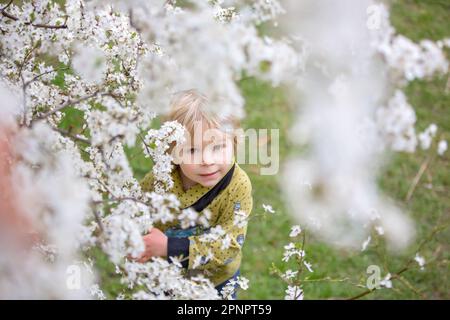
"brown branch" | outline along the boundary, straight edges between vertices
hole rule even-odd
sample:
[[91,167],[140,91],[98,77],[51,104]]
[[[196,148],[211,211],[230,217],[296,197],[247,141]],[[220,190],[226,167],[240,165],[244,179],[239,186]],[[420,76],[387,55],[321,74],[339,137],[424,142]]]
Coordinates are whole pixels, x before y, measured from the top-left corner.
[[409,202],[422,176],[428,167],[432,159],[432,157],[430,154],[426,159],[421,165],[415,177],[414,178],[412,183],[409,189],[405,199],[406,202]]
[[62,105],[48,112],[33,119],[32,121],[40,120],[45,119],[54,114],[70,106],[78,104],[84,101],[94,97],[98,95],[100,93],[97,91],[92,94],[83,97],[76,100],[70,100],[65,103]]
[[30,85],[33,82],[37,80],[41,77],[47,74],[54,73],[52,72],[57,73],[59,71],[64,70],[68,70],[68,68],[64,67],[65,68],[61,68],[53,70],[48,71],[37,75],[29,81],[25,82],[24,86],[26,87]]
[[142,31],[135,23],[133,19],[133,12],[131,7],[129,10],[129,18],[130,26],[132,27],[139,32],[143,32]]
[[36,43],[25,56],[23,62],[20,64],[18,72],[19,75],[22,76],[22,72],[25,65],[29,60],[30,57],[34,50],[35,50],[41,45],[38,43]]
[[68,131],[64,130],[60,128],[54,127],[52,127],[53,130],[58,132],[65,136],[77,141],[79,141],[90,145],[91,143],[91,141],[89,139],[78,136],[73,134]]
[[116,197],[113,193],[113,192],[109,190],[108,186],[107,186],[98,178],[94,178],[99,184],[103,186],[107,193],[108,192],[111,197],[110,199],[101,200],[91,202],[94,204],[101,204],[107,202],[112,202],[131,201],[143,204],[147,206],[152,206],[147,203],[139,199],[132,197]]
[[[377,290],[377,288],[372,288],[374,289],[369,289],[355,296],[348,299],[346,300],[356,300],[369,294]],[[405,266],[404,268],[392,275],[389,279],[390,280],[394,280],[400,277],[401,274],[410,269],[408,266]]]
[[150,155],[151,153],[150,148],[147,143],[146,143],[144,139],[141,135],[142,134],[138,134],[138,136],[141,140],[145,147],[148,154]]
[[422,299],[425,300],[427,299],[425,295],[418,290],[420,289],[415,288],[408,280],[401,276],[398,277],[398,281],[399,281],[409,289],[412,291]]
[[356,300],[361,298],[371,293],[376,290],[377,290],[375,287],[374,289],[370,289],[363,292],[359,294],[348,299],[346,300]]
[[[66,16],[65,19],[64,23],[61,25],[52,25],[37,23],[27,22],[23,23],[26,25],[30,25],[37,28],[56,29],[67,29],[67,24],[68,16]],[[15,16],[5,11],[11,4],[12,2],[11,0],[5,7],[0,10],[2,11],[0,11],[3,16],[8,18],[14,21],[18,21],[20,19]]]
[[[444,230],[448,227],[449,227],[448,223],[443,225],[439,225],[441,226],[434,228],[430,235],[423,240],[419,245],[416,251],[416,252],[420,252],[424,245],[432,238],[438,233]],[[397,272],[392,275],[389,280],[394,280],[398,278],[400,278],[401,274],[411,269],[410,265],[414,262],[414,258],[410,258],[405,264],[404,267]],[[377,290],[377,288],[372,288],[374,289],[369,289],[357,295],[347,299],[348,300],[355,300],[365,296]]]
[[103,234],[105,229],[104,228],[103,224],[101,220],[101,217],[100,217],[95,209],[93,209],[94,217],[99,227],[101,233]]
[[3,12],[5,10],[12,4],[14,0],[10,0],[8,4],[0,10],[1,11]]

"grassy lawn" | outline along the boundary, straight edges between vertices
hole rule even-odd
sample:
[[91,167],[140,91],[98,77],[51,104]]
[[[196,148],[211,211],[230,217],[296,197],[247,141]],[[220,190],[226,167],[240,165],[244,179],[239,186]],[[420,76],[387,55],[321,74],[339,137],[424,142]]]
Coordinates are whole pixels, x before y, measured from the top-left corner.
[[[241,273],[250,280],[250,289],[239,293],[239,299],[284,299],[285,283],[269,273],[272,262],[280,266],[284,245],[291,241],[288,236],[292,221],[281,198],[277,176],[260,176],[258,165],[242,165],[252,179],[254,202],[253,214],[262,212],[262,204],[271,204],[277,212],[275,216],[252,220],[249,225]],[[450,298],[450,274],[448,262],[450,234],[447,230],[433,237],[419,253],[428,261],[425,270],[416,269],[405,272],[403,282],[396,281],[392,290],[380,289],[365,298],[374,299]],[[420,181],[410,202],[403,205],[416,222],[418,241],[431,232],[435,226],[449,220],[450,201],[448,196],[450,183],[449,164],[449,151],[445,156],[434,159]],[[280,128],[280,155],[282,161],[294,148],[286,139],[286,133],[290,126],[293,112],[285,97],[284,90],[253,79],[241,80],[240,87],[246,99],[247,116],[243,124],[243,128]],[[436,40],[450,36],[449,1],[402,0],[393,3],[392,20],[398,31],[416,41],[425,38]],[[367,266],[372,264],[383,265],[377,252],[371,246],[364,254],[335,249],[308,237],[306,248],[307,257],[314,269],[311,279],[319,279],[327,276],[335,279],[350,277],[353,282],[365,281]],[[417,113],[417,127],[419,132],[434,122],[439,126],[438,132],[444,139],[450,140],[450,100],[447,76],[427,82],[415,81],[408,86],[406,92]],[[415,175],[427,155],[423,150],[414,154],[394,154],[379,182],[385,193],[402,202]],[[351,297],[365,290],[347,283],[311,282],[303,285],[306,299],[339,298]],[[97,254],[103,286],[109,294],[119,291],[120,287],[111,265],[103,255]],[[150,161],[144,158],[139,148],[129,148],[127,152],[137,178],[141,178],[151,167]],[[414,256],[416,248],[414,244],[408,251],[399,255],[387,257],[387,265],[390,271],[397,271],[408,257]],[[382,266],[382,276],[388,271]]]
[[[281,265],[283,246],[290,242],[289,234],[290,226],[294,223],[287,212],[280,195],[277,177],[271,176],[259,176],[257,167],[248,165],[244,167],[252,180],[254,192],[254,213],[262,212],[262,203],[271,204],[277,212],[276,216],[265,219],[255,219],[249,224],[248,235],[244,249],[244,258],[242,266],[242,274],[249,278],[251,285],[248,291],[240,293],[240,299],[280,299],[284,297],[285,285],[269,273],[271,262]],[[435,159],[419,184],[410,202],[404,208],[416,221],[418,240],[429,234],[439,221],[449,218],[449,207],[448,191],[450,176],[448,172],[448,156]],[[362,254],[335,249],[308,237],[306,251],[315,271],[311,279],[320,279],[328,276],[335,279],[350,277],[354,283],[366,278],[365,269],[372,264],[382,265],[382,261],[375,250],[370,249]],[[281,139],[286,136],[282,133],[288,128],[290,119],[289,106],[284,100],[281,89],[271,89],[268,85],[251,80],[242,82],[241,87],[247,99],[248,118],[245,123],[245,127],[268,128],[281,128]],[[405,278],[428,298],[448,298],[449,287],[448,250],[450,235],[447,231],[435,236],[420,253],[426,258],[437,257],[438,263],[429,264],[424,271],[412,270],[405,273]],[[446,79],[437,79],[429,83],[414,82],[407,91],[413,105],[417,106],[418,128],[423,130],[431,121],[437,124],[441,133],[448,139],[450,129],[449,113],[445,109],[450,101],[448,95],[443,95]],[[426,152],[418,151],[415,155],[403,154],[393,154],[391,162],[380,179],[380,185],[389,196],[402,202],[419,167],[426,157]],[[346,298],[357,294],[363,290],[347,283],[314,283],[304,284],[305,295],[307,299],[322,298]],[[420,298],[420,296],[405,288],[406,284],[394,282],[395,290],[381,290],[368,296],[368,298]],[[387,257],[390,272],[399,270],[406,259],[415,255],[416,246],[412,245],[410,249],[402,255]],[[289,144],[284,139],[281,144],[281,157],[285,157],[289,150]],[[431,182],[434,187],[430,190],[424,186]],[[388,273],[383,267],[382,274]]]
[[[285,286],[281,281],[270,275],[269,269],[272,262],[281,265],[283,246],[290,241],[288,235],[291,224],[293,224],[281,199],[277,178],[272,176],[258,176],[256,167],[244,166],[251,178],[254,189],[254,212],[261,212],[263,203],[272,204],[278,214],[273,218],[254,220],[250,223],[244,251],[242,270],[243,275],[249,278],[251,286],[248,291],[240,292],[240,299],[283,299]],[[404,273],[404,280],[394,282],[394,290],[381,289],[366,297],[372,299],[380,299],[449,298],[450,271],[448,266],[450,235],[448,229],[431,238],[420,252],[428,262],[424,271],[414,269]],[[448,196],[450,182],[448,152],[444,157],[436,158],[421,179],[410,202],[404,205],[405,211],[413,217],[416,222],[418,242],[431,232],[435,226],[449,220],[450,201]],[[394,2],[392,10],[392,22],[399,32],[416,41],[426,38],[437,40],[450,36],[450,21],[447,14],[450,7],[450,1],[425,1],[403,0]],[[289,143],[285,140],[291,117],[290,110],[281,90],[253,80],[246,80],[240,84],[247,101],[247,118],[243,127],[266,128],[280,128],[281,145],[280,150],[281,158],[285,157],[290,149]],[[353,283],[365,279],[367,266],[374,264],[383,265],[377,253],[373,248],[363,254],[334,249],[310,238],[307,241],[306,251],[315,271],[310,279],[320,279],[328,276],[335,279],[350,277]],[[406,90],[409,99],[417,113],[417,127],[420,132],[431,123],[436,123],[443,138],[450,139],[450,98],[447,86],[448,77],[439,77],[428,82],[416,81],[410,84]],[[402,203],[415,174],[427,155],[424,151],[419,151],[415,154],[393,154],[391,162],[380,179],[380,184],[385,193]],[[312,282],[304,284],[305,298],[309,299],[322,298],[344,298],[353,296],[365,290],[347,283]],[[417,245],[412,245],[408,251],[400,255],[387,257],[387,266],[391,272],[399,270],[407,258],[414,256]],[[425,186],[432,182],[432,190]],[[382,267],[382,276],[386,273],[386,269]]]

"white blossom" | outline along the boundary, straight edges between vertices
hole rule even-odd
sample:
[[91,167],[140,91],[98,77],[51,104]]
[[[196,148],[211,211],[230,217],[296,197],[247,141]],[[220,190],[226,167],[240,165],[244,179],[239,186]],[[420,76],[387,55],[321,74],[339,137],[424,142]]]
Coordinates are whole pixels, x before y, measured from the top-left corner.
[[294,237],[298,236],[301,232],[302,231],[299,225],[295,225],[291,227],[291,231],[289,235],[290,237]]
[[377,8],[380,19],[380,27],[371,33],[373,38],[372,44],[378,52],[382,54],[387,64],[393,71],[399,74],[393,76],[403,78],[407,81],[429,77],[436,73],[446,73],[449,66],[442,48],[443,42],[436,42],[426,39],[422,40],[420,43],[416,43],[404,36],[396,33],[389,20],[389,12],[387,8],[384,4],[378,3]]
[[371,240],[371,236],[370,236],[363,242],[362,246],[361,251],[365,251],[367,248]]
[[104,221],[105,240],[103,244],[103,249],[110,255],[111,259],[114,263],[118,263],[122,259],[128,255],[134,258],[138,258],[143,253],[145,248],[142,236],[134,222],[130,219],[123,215],[109,215]]
[[384,234],[384,230],[382,226],[375,226],[375,229],[378,234],[378,235],[382,235]]
[[248,213],[242,210],[238,210],[234,212],[233,224],[239,228],[243,228],[243,227],[247,226],[248,222]]
[[308,270],[309,272],[313,272],[312,265],[306,261],[303,261],[303,262],[305,266]]
[[231,241],[232,241],[230,236],[227,233],[223,239],[222,238],[221,250],[227,250],[231,245]]
[[440,140],[438,144],[438,152],[437,150],[438,155],[443,156],[443,155],[446,151],[448,147],[447,142],[446,140]]
[[389,289],[393,287],[391,279],[391,275],[389,272],[380,282],[380,286],[383,287],[387,288]]
[[105,62],[105,57],[100,49],[92,47],[84,46],[78,46],[76,50],[78,52],[73,59],[72,64],[75,71],[87,81],[94,83],[99,83],[103,80],[106,75],[107,68]]
[[183,127],[175,121],[171,122],[165,122],[158,131],[153,129],[149,130],[143,141],[143,147],[144,153],[147,157],[151,157],[155,162],[153,169],[155,180],[155,192],[160,193],[169,190],[173,187],[173,182],[171,176],[171,174],[173,167],[172,163],[173,159],[167,152],[170,147],[170,144],[175,143],[183,143],[185,138],[184,134],[185,132]]
[[418,135],[418,140],[419,138],[421,148],[424,150],[426,150],[430,148],[432,141],[435,136],[437,131],[437,127],[436,124],[432,123],[434,124],[430,124],[423,132]]
[[383,138],[388,147],[395,151],[399,151],[414,152],[417,144],[417,140],[414,127],[416,120],[416,116],[414,110],[408,102],[405,95],[402,91],[397,90],[392,98],[388,102],[387,106],[378,108],[376,114],[378,126],[382,132]]
[[263,204],[262,205],[263,209],[266,213],[270,213],[271,214],[275,213],[275,211],[272,207],[271,205]]
[[305,254],[304,250],[298,249],[297,248],[295,244],[291,242],[288,245],[284,246],[285,251],[282,259],[283,262],[288,262],[292,256],[296,256],[300,258],[305,256]]
[[414,258],[414,259],[418,264],[421,270],[422,270],[426,269],[424,267],[425,263],[425,259],[417,253],[416,254]]
[[235,279],[231,279],[223,288],[220,293],[223,298],[224,299],[228,300],[232,300],[233,299],[232,295],[236,292],[238,288],[245,290],[249,289],[249,281],[246,277],[239,276]]
[[181,223],[181,227],[184,229],[195,226],[199,215],[198,212],[191,208],[187,208],[187,209],[182,210],[181,214],[178,217],[178,219]]
[[285,292],[286,293],[285,300],[303,300],[304,297],[303,290],[298,286],[289,285]]
[[195,269],[200,266],[203,265],[207,264],[214,256],[211,250],[208,250],[207,254],[208,255],[204,256],[199,255],[195,256],[193,264],[193,269]]
[[[361,243],[374,207],[379,211],[379,232],[402,247],[411,236],[411,227],[399,210],[379,196],[374,182],[380,151],[385,147],[398,151],[415,151],[418,139],[422,147],[429,147],[436,132],[432,128],[416,137],[414,128],[416,116],[401,90],[407,81],[426,78],[449,69],[443,50],[450,40],[414,42],[396,33],[390,23],[387,8],[381,5],[382,17],[380,28],[370,32],[355,24],[370,2],[366,0],[345,0],[349,6],[319,1],[285,1],[282,7],[277,0],[239,1],[214,1],[192,0],[190,6],[179,6],[173,1],[101,1],[66,0],[63,5],[51,0],[10,2],[0,22],[0,125],[14,130],[12,154],[19,160],[12,167],[12,189],[25,216],[37,232],[45,236],[46,243],[39,244],[22,260],[12,242],[0,240],[0,269],[12,273],[6,278],[0,273],[0,298],[105,298],[90,263],[80,262],[78,250],[98,245],[116,265],[117,274],[130,289],[134,299],[219,299],[211,281],[201,276],[186,279],[178,261],[155,259],[145,264],[127,261],[127,257],[137,257],[143,250],[142,235],[156,222],[168,223],[178,219],[182,227],[209,226],[210,212],[202,214],[180,210],[180,201],[171,192],[173,159],[168,152],[173,144],[182,143],[185,131],[180,124],[171,122],[154,127],[156,115],[166,113],[173,92],[194,87],[209,95],[212,111],[244,117],[244,99],[237,83],[244,75],[256,77],[272,84],[291,83],[305,91],[305,106],[296,122],[302,124],[300,137],[311,145],[309,158],[287,164],[286,197],[304,219],[329,240],[339,239],[341,244]],[[142,151],[154,162],[155,192],[142,192],[124,149],[135,145],[142,142]],[[271,21],[275,27],[281,14],[283,25],[294,15],[296,34],[277,37],[261,36],[257,25]],[[223,250],[232,245],[231,237],[221,226],[214,226],[200,241],[221,241]],[[81,270],[83,281],[80,290],[66,290],[67,270]],[[285,247],[283,262],[293,256],[302,257],[306,254],[292,243]],[[288,298],[303,298],[302,288],[290,286],[286,292]],[[194,257],[194,268],[215,258],[210,250],[205,257]],[[79,126],[67,128],[64,118],[72,114],[80,120]],[[390,99],[385,87],[397,80],[402,84]],[[238,212],[233,219],[236,226],[245,227],[245,212]],[[0,224],[0,237],[7,237],[11,229]],[[438,145],[438,154],[442,155],[448,147],[443,139]],[[302,10],[296,10],[319,4],[321,10]],[[272,206],[263,204],[264,213],[274,213]],[[241,288],[249,286],[245,280],[239,279]],[[357,233],[350,232],[343,225],[351,226]],[[321,86],[310,85],[321,78]]]
[[[395,77],[394,64],[386,61],[380,51],[380,43],[390,45],[393,34],[387,34],[383,24],[377,29],[367,28],[367,8],[374,3],[369,0],[344,0],[339,2],[326,0],[310,0],[300,1],[288,0],[283,2],[286,12],[282,25],[283,29],[299,38],[307,47],[308,58],[306,71],[292,87],[295,94],[296,111],[294,124],[290,131],[291,140],[306,151],[289,159],[284,163],[281,186],[294,219],[324,241],[339,247],[358,248],[370,232],[371,212],[374,207],[378,210],[388,245],[397,248],[405,248],[414,237],[413,221],[384,194],[379,189],[377,178],[385,158],[385,149],[414,152],[418,141],[415,132],[416,115],[401,89],[405,73],[402,65],[399,77]],[[406,69],[417,78],[444,70],[440,60],[422,66],[417,70]],[[427,44],[422,44],[421,57],[441,55]]]
[[297,276],[298,272],[299,271],[292,271],[291,269],[287,269],[289,270],[286,270],[286,272],[282,274],[282,278],[286,280],[292,279],[293,278]]
[[162,300],[175,299],[219,299],[218,294],[211,282],[202,276],[192,277],[190,280],[182,276],[182,268],[168,262],[160,258],[155,258],[145,264],[131,262],[127,262],[123,265],[127,275],[123,282],[131,288],[138,285],[144,288],[132,295],[134,299],[140,299],[151,300],[158,299]]
[[90,288],[90,293],[92,297],[97,299],[100,300],[105,300],[106,298],[105,294],[103,292],[100,288],[98,284],[93,284]]

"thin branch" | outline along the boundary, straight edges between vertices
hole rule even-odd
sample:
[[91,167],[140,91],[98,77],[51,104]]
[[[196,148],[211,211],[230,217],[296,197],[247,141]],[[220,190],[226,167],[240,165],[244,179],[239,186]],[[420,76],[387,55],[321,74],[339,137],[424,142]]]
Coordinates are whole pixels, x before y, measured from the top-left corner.
[[101,200],[97,201],[93,201],[93,204],[101,204],[107,202],[118,202],[127,201],[131,201],[142,204],[148,206],[149,206],[149,204],[141,200],[131,197],[116,197],[114,196],[110,193],[112,197],[109,199]]
[[[377,290],[376,286],[375,288],[371,289],[369,289],[355,296],[348,299],[346,300],[356,300],[361,298]],[[410,269],[407,267],[405,267],[393,275],[391,276],[389,280],[394,280],[400,277],[400,275]]]
[[105,93],[105,96],[108,96],[114,99],[121,107],[125,109],[126,108],[123,104],[119,99],[119,98],[120,97],[115,94],[111,92],[107,92],[109,93]]
[[109,194],[111,197],[112,198],[98,201],[93,201],[93,204],[101,204],[107,202],[114,202],[127,201],[131,201],[143,204],[147,206],[151,206],[149,204],[141,200],[131,197],[116,197],[109,189],[100,179],[96,178],[95,178],[104,188]]
[[53,130],[58,132],[65,136],[77,141],[79,141],[90,145],[91,143],[91,141],[89,139],[72,134],[68,131],[64,130],[60,128],[54,127],[52,127]]
[[356,300],[361,298],[371,293],[376,290],[378,289],[374,288],[373,289],[369,289],[359,294],[348,299],[346,300]]
[[62,105],[48,112],[33,119],[32,121],[40,120],[45,119],[54,114],[70,106],[78,104],[84,101],[94,97],[98,95],[100,93],[97,91],[92,94],[83,97],[78,99],[79,100],[70,100],[68,101]]
[[[439,225],[441,226],[434,228],[430,235],[423,240],[419,245],[416,251],[416,252],[420,252],[424,245],[438,233],[444,230],[448,227],[449,227],[448,223],[443,225]],[[410,258],[405,264],[404,267],[397,272],[392,275],[389,280],[392,280],[399,279],[401,275],[402,274],[407,271],[411,269],[410,265],[414,262],[414,258]],[[349,300],[355,300],[365,296],[377,290],[377,288],[372,288],[374,289],[369,289],[355,296],[348,299]]]
[[[27,22],[23,23],[26,25],[30,25],[37,28],[56,29],[67,29],[67,24],[68,16],[66,16],[65,19],[64,23],[61,25],[50,25],[38,23]],[[12,3],[12,1],[0,11],[3,16],[8,18],[14,21],[18,21],[20,19],[15,16],[5,11],[8,6]]]
[[23,62],[20,64],[18,72],[19,75],[22,76],[22,72],[24,67],[27,63],[33,52],[35,50],[40,46],[39,42],[35,44],[26,55],[24,58]]
[[[301,279],[300,277],[303,271],[303,267],[304,255],[299,258],[297,256],[297,261],[299,265],[299,268],[296,279],[299,285],[301,284]],[[306,236],[306,230],[303,230],[302,233],[302,240],[301,249],[304,253],[305,248]]]
[[335,279],[328,277],[324,277],[326,278],[310,279],[306,278],[301,281],[304,282],[326,282],[324,281],[331,282],[345,282],[350,280],[350,278],[345,278]]
[[98,214],[98,213],[95,209],[93,210],[94,216],[96,221],[99,226],[100,231],[103,235],[105,229],[104,228],[103,224],[101,220],[101,218]]
[[5,10],[12,4],[14,0],[10,0],[10,2],[4,7],[0,10],[1,11],[3,12]]
[[414,178],[412,183],[410,187],[406,196],[405,201],[408,202],[411,198],[422,176],[428,167],[432,159],[432,157],[430,154],[422,164],[419,169],[415,177]]
[[129,10],[129,17],[130,25],[139,32],[143,31],[135,24],[135,23],[133,19],[133,12],[131,7]]
[[145,141],[141,134],[138,134],[138,136],[142,141],[142,142],[144,145],[148,154],[150,155],[151,153],[149,147]]
[[41,77],[47,74],[53,73],[53,72],[57,73],[59,71],[64,70],[68,70],[68,68],[66,67],[62,68],[61,68],[53,70],[48,71],[37,75],[29,81],[25,82],[24,86],[26,87],[30,85],[33,82],[37,80]]
[[416,288],[411,284],[408,280],[401,276],[400,277],[399,275],[398,280],[402,283],[409,289],[424,300],[426,300],[426,296],[425,296]]

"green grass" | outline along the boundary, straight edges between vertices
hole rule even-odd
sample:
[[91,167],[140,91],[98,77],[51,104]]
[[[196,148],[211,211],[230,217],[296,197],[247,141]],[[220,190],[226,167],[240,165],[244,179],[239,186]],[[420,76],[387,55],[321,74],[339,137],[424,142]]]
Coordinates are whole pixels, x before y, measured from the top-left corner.
[[405,35],[415,41],[419,41],[423,39],[440,40],[449,36],[450,29],[450,23],[448,17],[448,13],[450,10],[450,2],[447,0],[394,0],[392,7],[391,21],[399,33]]
[[[288,231],[291,225],[290,219],[283,204],[276,176],[267,176],[259,175],[259,166],[242,165],[243,169],[247,172],[252,182],[254,203],[253,214],[262,213],[262,203],[272,205],[277,212],[277,218],[270,217],[266,219],[254,219],[249,222],[248,233],[243,253],[244,257],[241,270],[242,274],[250,280],[251,285],[248,291],[239,293],[241,299],[249,298],[254,299],[280,298],[284,290],[283,283],[269,273],[269,268],[272,261],[279,261],[283,253],[282,247],[287,240]],[[246,106],[247,116],[243,128],[280,128],[280,158],[285,157],[290,147],[286,139],[286,129],[290,126],[293,112],[285,100],[282,89],[273,89],[267,84],[250,79],[242,81],[240,85],[247,102]]]

